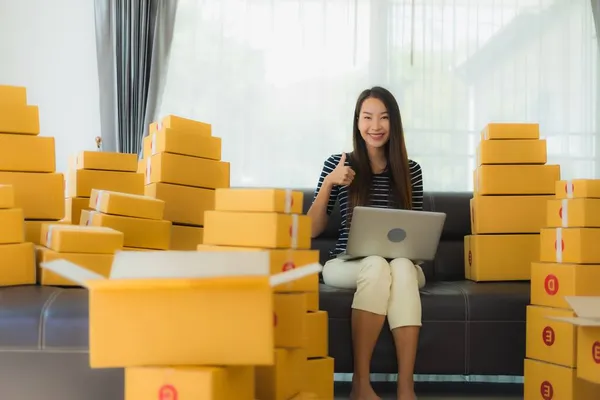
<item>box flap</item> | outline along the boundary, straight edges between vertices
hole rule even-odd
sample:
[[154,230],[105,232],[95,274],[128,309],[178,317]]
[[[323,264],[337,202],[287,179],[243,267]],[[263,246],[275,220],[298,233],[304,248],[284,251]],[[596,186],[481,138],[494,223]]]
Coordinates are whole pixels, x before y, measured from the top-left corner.
[[565,296],[565,299],[569,304],[574,311],[577,316],[581,318],[592,319],[596,319],[600,320],[600,296]]
[[84,287],[88,287],[86,282],[92,280],[106,280],[103,276],[72,263],[65,260],[57,260],[53,261],[40,263],[40,266],[45,269],[51,271],[76,283]]
[[320,273],[322,270],[322,265],[318,263],[311,264],[273,275],[270,278],[270,283],[271,287],[274,287],[300,279],[313,274]]
[[549,317],[545,317],[550,320],[562,322],[566,322],[572,325],[586,327],[600,327],[600,319],[596,319],[576,317],[553,317],[547,316]]
[[268,252],[209,252],[187,251],[150,251],[146,252],[120,251],[115,254],[111,272],[111,279],[136,279],[159,278],[200,278],[234,276],[270,276],[270,261]]

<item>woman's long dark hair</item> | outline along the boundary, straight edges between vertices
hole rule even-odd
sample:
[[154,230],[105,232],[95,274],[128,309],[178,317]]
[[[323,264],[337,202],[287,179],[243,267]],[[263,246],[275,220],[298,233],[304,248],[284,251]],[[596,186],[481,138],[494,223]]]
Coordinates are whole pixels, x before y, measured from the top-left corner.
[[353,150],[349,158],[356,175],[349,189],[349,195],[351,206],[368,206],[370,201],[370,193],[373,176],[372,170],[367,151],[366,143],[362,137],[358,127],[361,108],[365,99],[374,98],[381,100],[387,109],[389,120],[389,140],[384,146],[385,155],[387,160],[387,169],[390,175],[392,196],[392,204],[395,208],[412,209],[412,190],[409,166],[400,111],[397,102],[392,94],[387,90],[381,87],[373,87],[362,92],[357,101],[354,114],[353,129]]

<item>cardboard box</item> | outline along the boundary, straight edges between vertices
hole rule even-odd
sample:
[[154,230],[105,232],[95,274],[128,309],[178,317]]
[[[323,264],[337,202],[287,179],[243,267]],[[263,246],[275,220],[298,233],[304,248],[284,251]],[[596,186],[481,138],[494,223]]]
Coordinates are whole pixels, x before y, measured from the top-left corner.
[[0,108],[0,133],[19,134],[38,135],[40,133],[39,114],[38,107],[31,105],[3,105]]
[[577,327],[577,377],[589,382],[594,383],[594,393],[595,397],[575,397],[578,398],[600,398],[600,297],[596,296],[569,296],[565,298],[574,311],[577,317],[570,317],[548,316],[549,319],[557,321],[563,321]]
[[38,220],[59,220],[63,218],[65,213],[64,192],[64,178],[63,174],[57,173],[36,173],[14,172],[0,172],[0,183],[13,185],[15,196],[15,206],[23,209],[25,219]]
[[328,323],[328,313],[325,311],[318,311],[316,312],[309,312],[305,314],[307,328],[306,329],[305,344],[308,358],[316,358],[327,357],[328,353],[328,342],[329,338]]
[[102,170],[69,170],[67,173],[67,180],[66,197],[90,197],[92,189],[104,190],[131,194],[140,195],[144,195],[144,175],[131,172],[122,172]]
[[597,282],[600,282],[600,265],[588,265],[566,264],[547,263],[533,262],[531,269],[531,303],[537,305],[567,309],[571,309],[565,298],[569,296],[600,296],[600,287]]
[[89,206],[90,198],[84,197],[77,197],[73,198],[65,198],[65,219],[69,221],[74,225],[79,225],[81,216],[81,211],[86,210],[92,210]]
[[540,138],[539,124],[535,123],[490,123],[481,131],[481,140],[513,140],[517,139],[522,140],[528,139],[535,140]]
[[197,134],[197,135],[208,136],[212,135],[212,128],[210,124],[194,120],[173,115],[169,115],[164,117],[159,121],[150,124],[150,134],[161,130],[165,128]]
[[306,344],[306,338],[308,325],[305,317],[307,305],[306,304],[306,296],[302,293],[274,293],[274,343],[276,348],[304,348]]
[[600,228],[543,228],[540,234],[540,256],[539,260],[543,262],[560,263],[593,264],[600,264],[600,237]]
[[286,400],[291,398],[301,392],[304,385],[306,372],[306,363],[307,359],[305,349],[274,349],[274,365],[268,366],[258,366],[255,371],[256,381],[256,389],[255,394],[256,398],[263,400]]
[[[197,251],[215,251],[219,252],[234,251],[264,251],[268,253],[270,262],[270,271],[272,275],[302,267],[312,264],[319,263],[319,250],[303,250],[281,249],[268,250],[260,248],[220,246],[202,244],[197,246]],[[309,275],[305,277],[277,287],[275,291],[284,293],[309,292],[314,293],[307,293],[307,309],[313,311],[318,310],[318,301],[319,279],[318,275]]]
[[0,209],[7,209],[15,207],[15,197],[14,190],[12,185],[6,185],[0,184]]
[[524,367],[524,400],[546,400],[557,400],[561,399],[568,400],[579,400],[596,399],[600,398],[600,386],[596,386],[577,378],[577,370],[536,360],[526,359]]
[[321,400],[334,400],[334,359],[330,357],[325,357],[323,358],[316,358],[307,360],[307,370],[303,390],[307,392],[313,393],[317,396],[314,398]]
[[38,267],[38,283],[45,286],[63,286],[78,287],[80,284],[53,272],[39,267],[39,264],[56,260],[66,260],[90,271],[106,278],[110,276],[111,269],[114,257],[114,254],[71,253],[59,253],[42,246],[36,248],[36,256]]
[[159,131],[155,132],[144,138],[144,157],[149,157],[163,152],[215,160],[221,160],[221,148],[222,144],[221,139],[217,137],[200,135],[193,132],[164,128]]
[[56,224],[60,224],[71,225],[70,221],[64,220],[58,221],[36,220],[24,220],[25,234],[25,241],[30,242],[36,245],[41,245],[46,243],[41,240],[41,233],[43,225]]
[[163,219],[165,205],[164,201],[149,196],[141,195],[136,195],[105,190],[92,189],[91,193],[91,197],[89,201],[89,207],[93,210],[107,214],[132,217],[159,220]]
[[563,199],[567,198],[571,199],[580,198],[600,198],[600,179],[579,179],[577,180],[560,180],[555,183],[555,195],[557,199]]
[[235,246],[256,247],[272,249],[277,248],[310,249],[311,243],[311,221],[308,216],[293,214],[262,213],[254,212],[249,213],[217,211],[205,211],[204,244]]
[[27,242],[25,243],[0,245],[0,271],[0,286],[28,285],[32,285],[36,283],[36,269],[34,245]]
[[83,151],[74,156],[74,158],[68,164],[76,170],[99,170],[123,172],[137,172],[137,164],[138,162],[137,155],[133,154],[112,152],[90,151]]
[[226,162],[212,160],[180,155],[165,153],[159,153],[147,159],[146,176],[145,184],[158,183],[168,183],[212,189],[219,188],[227,188],[230,184],[230,164]]
[[14,209],[0,209],[0,244],[7,244],[22,243],[25,237],[24,228],[24,224],[23,209],[12,208]]
[[[89,344],[90,364],[92,368],[117,368],[137,366],[194,366],[203,365],[248,366],[256,365],[272,366],[275,360],[273,351],[274,341],[272,286],[305,276],[294,270],[270,278],[267,254],[260,252],[152,252],[122,251],[115,255],[110,279],[106,279],[85,269],[63,260],[41,264],[42,268],[47,269],[78,283],[89,289],[89,315],[90,331]],[[301,272],[307,274],[319,273],[320,265]]]
[[55,172],[56,167],[55,158],[55,139],[51,137],[34,136],[13,134],[0,134],[0,171],[33,172]]
[[134,367],[125,369],[125,400],[146,400],[150,399],[169,400],[201,399],[212,400],[254,400],[255,386],[254,367],[222,367],[196,366],[194,367]]
[[539,259],[540,240],[537,234],[525,234],[523,235],[471,235],[465,236],[465,274],[468,279],[475,281],[519,281],[530,280],[530,264]]
[[560,165],[483,165],[478,167],[474,171],[474,192],[479,195],[552,195],[555,191],[555,182],[560,179]]
[[5,85],[0,85],[0,106],[12,105],[15,106],[27,106],[27,96],[26,87]]
[[143,158],[138,160],[137,165],[137,173],[145,174],[146,168],[146,159],[145,157]]
[[484,140],[479,143],[476,151],[477,165],[508,164],[545,164],[547,161],[547,155],[546,140]]
[[547,317],[574,317],[573,311],[547,307],[535,306],[527,306],[526,329],[526,357],[559,365],[572,368],[576,367],[576,345],[577,341],[576,330],[573,326],[565,322],[550,320]]
[[480,196],[476,195],[470,200],[471,212],[471,230],[473,234],[481,234],[502,233],[506,234],[531,233],[539,233],[540,229],[545,226],[546,220],[546,204],[554,196]]
[[193,251],[197,249],[197,246],[203,242],[203,228],[199,227],[186,226],[182,225],[172,225],[171,228],[170,243],[169,250],[184,250]]
[[107,227],[86,226],[59,224],[43,224],[41,230],[41,236],[40,240],[44,246],[57,252],[64,253],[114,254],[118,250],[122,249],[124,241],[124,233]]
[[600,199],[592,199],[578,198],[574,199],[550,200],[547,204],[546,227],[600,227]]
[[217,189],[215,193],[215,210],[220,211],[264,212],[303,214],[303,193],[296,191],[280,189],[236,189]]
[[204,226],[204,212],[208,210],[213,210],[215,202],[215,191],[208,189],[162,183],[153,183],[145,186],[145,195],[163,200],[165,203],[164,217],[163,218],[177,224],[200,226]]
[[110,215],[92,211],[82,211],[82,215],[80,224],[101,227],[106,227],[111,228],[124,234],[124,239],[123,246],[159,250],[168,250],[170,245],[171,222],[163,220],[155,220],[118,216]]

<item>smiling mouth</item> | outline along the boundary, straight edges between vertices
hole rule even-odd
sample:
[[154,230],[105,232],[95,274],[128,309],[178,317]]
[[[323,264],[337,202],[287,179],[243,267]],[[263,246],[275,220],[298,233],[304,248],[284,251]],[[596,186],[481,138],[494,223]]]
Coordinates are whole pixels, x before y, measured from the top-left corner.
[[384,137],[384,133],[369,133],[369,137],[370,136],[375,139],[382,139]]

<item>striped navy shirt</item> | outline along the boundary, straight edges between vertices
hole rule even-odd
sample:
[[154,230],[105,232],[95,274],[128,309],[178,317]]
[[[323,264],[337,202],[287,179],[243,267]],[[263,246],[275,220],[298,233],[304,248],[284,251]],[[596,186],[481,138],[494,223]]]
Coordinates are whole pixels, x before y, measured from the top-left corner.
[[[330,257],[333,258],[339,254],[345,252],[348,239],[349,230],[348,217],[348,187],[334,185],[331,191],[327,207],[327,215],[331,214],[336,203],[339,201],[341,217],[341,224],[339,228],[338,239],[335,247],[330,253]],[[374,174],[370,194],[370,207],[390,208],[391,203],[390,201],[391,191],[389,171],[378,174]],[[412,188],[412,210],[423,210],[423,186],[422,171],[420,166],[416,161],[409,160],[409,166]],[[314,196],[313,203],[322,186],[325,177],[331,173],[338,164],[341,158],[341,154],[336,154],[331,156],[325,161]],[[349,160],[346,160],[345,165],[350,166]]]

